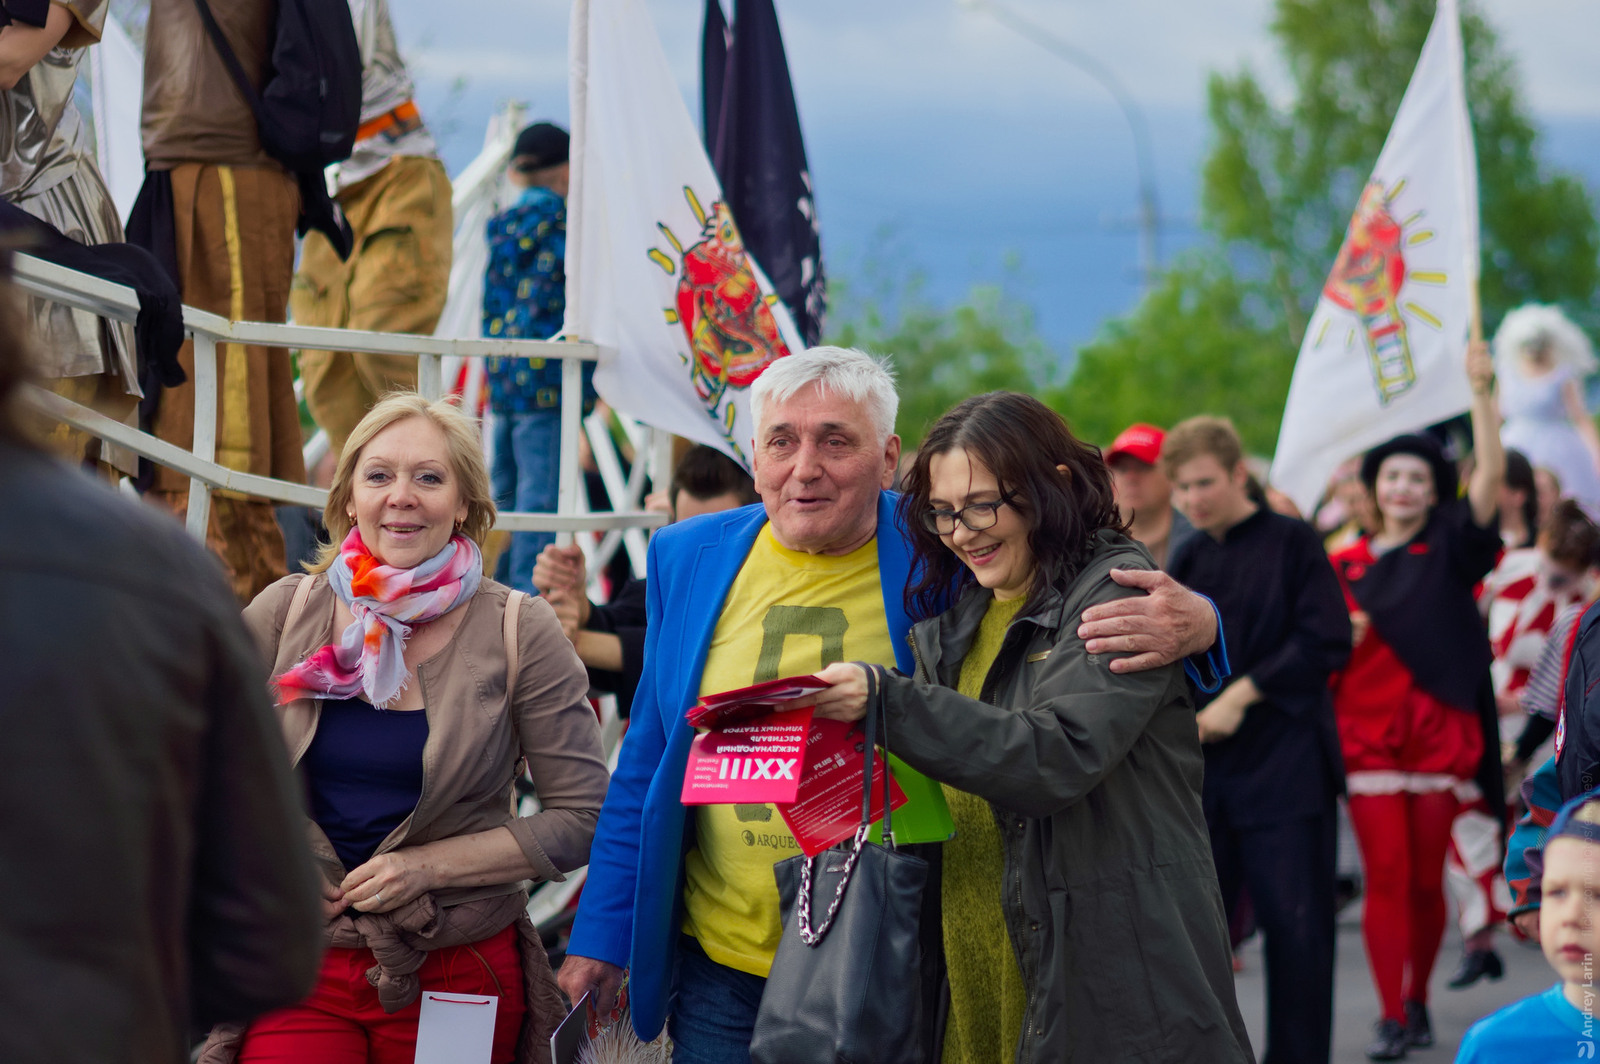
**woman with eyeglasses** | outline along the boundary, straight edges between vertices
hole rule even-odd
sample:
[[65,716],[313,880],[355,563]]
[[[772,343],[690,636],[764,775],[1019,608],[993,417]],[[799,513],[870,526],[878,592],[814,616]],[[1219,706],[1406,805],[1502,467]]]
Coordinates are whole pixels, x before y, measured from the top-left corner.
[[[938,420],[908,473],[900,506],[918,556],[917,581],[906,592],[917,664],[915,676],[881,675],[888,749],[944,785],[958,833],[943,849],[938,883],[950,1005],[943,1061],[1244,1061],[1252,1059],[1235,998],[1227,931],[1201,806],[1202,757],[1183,669],[1175,665],[1138,673],[1113,671],[1114,655],[1090,655],[1078,633],[1078,616],[1089,606],[1140,593],[1112,581],[1112,568],[1154,569],[1148,554],[1123,533],[1106,467],[1096,449],[1075,439],[1059,416],[1031,396],[999,392],[968,399]],[[818,716],[855,721],[865,714],[868,665],[838,663],[819,674],[833,685],[815,698]],[[954,587],[956,606],[933,613]]]

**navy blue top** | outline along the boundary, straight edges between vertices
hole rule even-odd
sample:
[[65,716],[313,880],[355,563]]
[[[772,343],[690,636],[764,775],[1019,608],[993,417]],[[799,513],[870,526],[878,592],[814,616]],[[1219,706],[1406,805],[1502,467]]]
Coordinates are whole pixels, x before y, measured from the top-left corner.
[[347,872],[370,859],[381,842],[413,811],[419,799],[423,781],[422,751],[429,732],[425,711],[389,711],[376,708],[362,699],[324,700],[315,735],[301,762],[307,782],[312,819],[324,830]]

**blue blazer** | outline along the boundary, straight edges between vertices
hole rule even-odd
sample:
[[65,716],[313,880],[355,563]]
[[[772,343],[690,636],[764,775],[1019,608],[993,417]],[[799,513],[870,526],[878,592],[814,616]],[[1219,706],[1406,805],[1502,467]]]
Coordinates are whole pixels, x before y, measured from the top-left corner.
[[[630,724],[600,817],[592,847],[588,875],[567,952],[630,968],[629,991],[634,1029],[645,1042],[657,1037],[665,1022],[682,913],[683,859],[689,844],[680,796],[689,746],[695,733],[683,717],[697,700],[709,645],[729,591],[767,517],[758,503],[733,511],[700,517],[662,529],[651,538],[648,557],[647,626],[643,673],[633,704]],[[878,502],[878,553],[885,612],[898,666],[911,673],[911,654],[905,637],[911,625],[902,600],[911,575],[912,551],[895,513],[897,494],[883,491]]]

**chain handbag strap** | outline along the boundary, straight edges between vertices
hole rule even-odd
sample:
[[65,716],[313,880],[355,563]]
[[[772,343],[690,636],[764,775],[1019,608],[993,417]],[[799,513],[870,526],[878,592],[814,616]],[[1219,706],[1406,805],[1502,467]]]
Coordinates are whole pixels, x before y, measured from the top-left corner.
[[843,899],[869,830],[868,825],[861,825],[857,830],[840,879],[821,925],[814,930],[811,921],[812,874],[815,858],[806,858],[801,867],[799,893],[796,909],[797,924],[802,941],[808,946],[815,947],[820,943],[832,925]]
[[[817,947],[832,926],[870,830],[870,807],[874,765],[876,726],[880,713],[880,690],[877,669],[870,665],[865,667],[868,688],[865,727],[863,802],[861,822],[856,831],[840,879],[821,925],[814,929],[812,925],[812,893],[814,858],[806,858],[801,866],[796,911],[797,925],[802,942],[809,947]],[[886,786],[885,805],[885,840],[890,838],[888,829],[889,797]],[[888,772],[884,771],[886,784]]]

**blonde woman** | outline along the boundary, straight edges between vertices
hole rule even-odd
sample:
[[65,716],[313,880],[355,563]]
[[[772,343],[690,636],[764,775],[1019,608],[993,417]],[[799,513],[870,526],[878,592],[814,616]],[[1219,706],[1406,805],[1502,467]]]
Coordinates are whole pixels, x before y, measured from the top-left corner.
[[[245,1031],[214,1031],[203,1061],[409,1060],[414,1056],[421,989],[497,996],[493,1062],[524,1061],[564,1013],[548,962],[524,911],[528,882],[555,879],[584,864],[607,781],[596,718],[586,701],[587,677],[550,607],[483,577],[480,545],[496,515],[474,425],[451,405],[400,393],[382,400],[355,428],[339,460],[323,519],[333,538],[307,575],[286,577],[264,590],[244,613],[271,662],[284,738],[308,792],[312,849],[322,871],[328,949],[317,986],[304,1002],[255,1020]],[[511,787],[524,762],[540,797],[542,811],[522,818],[511,813]]]

